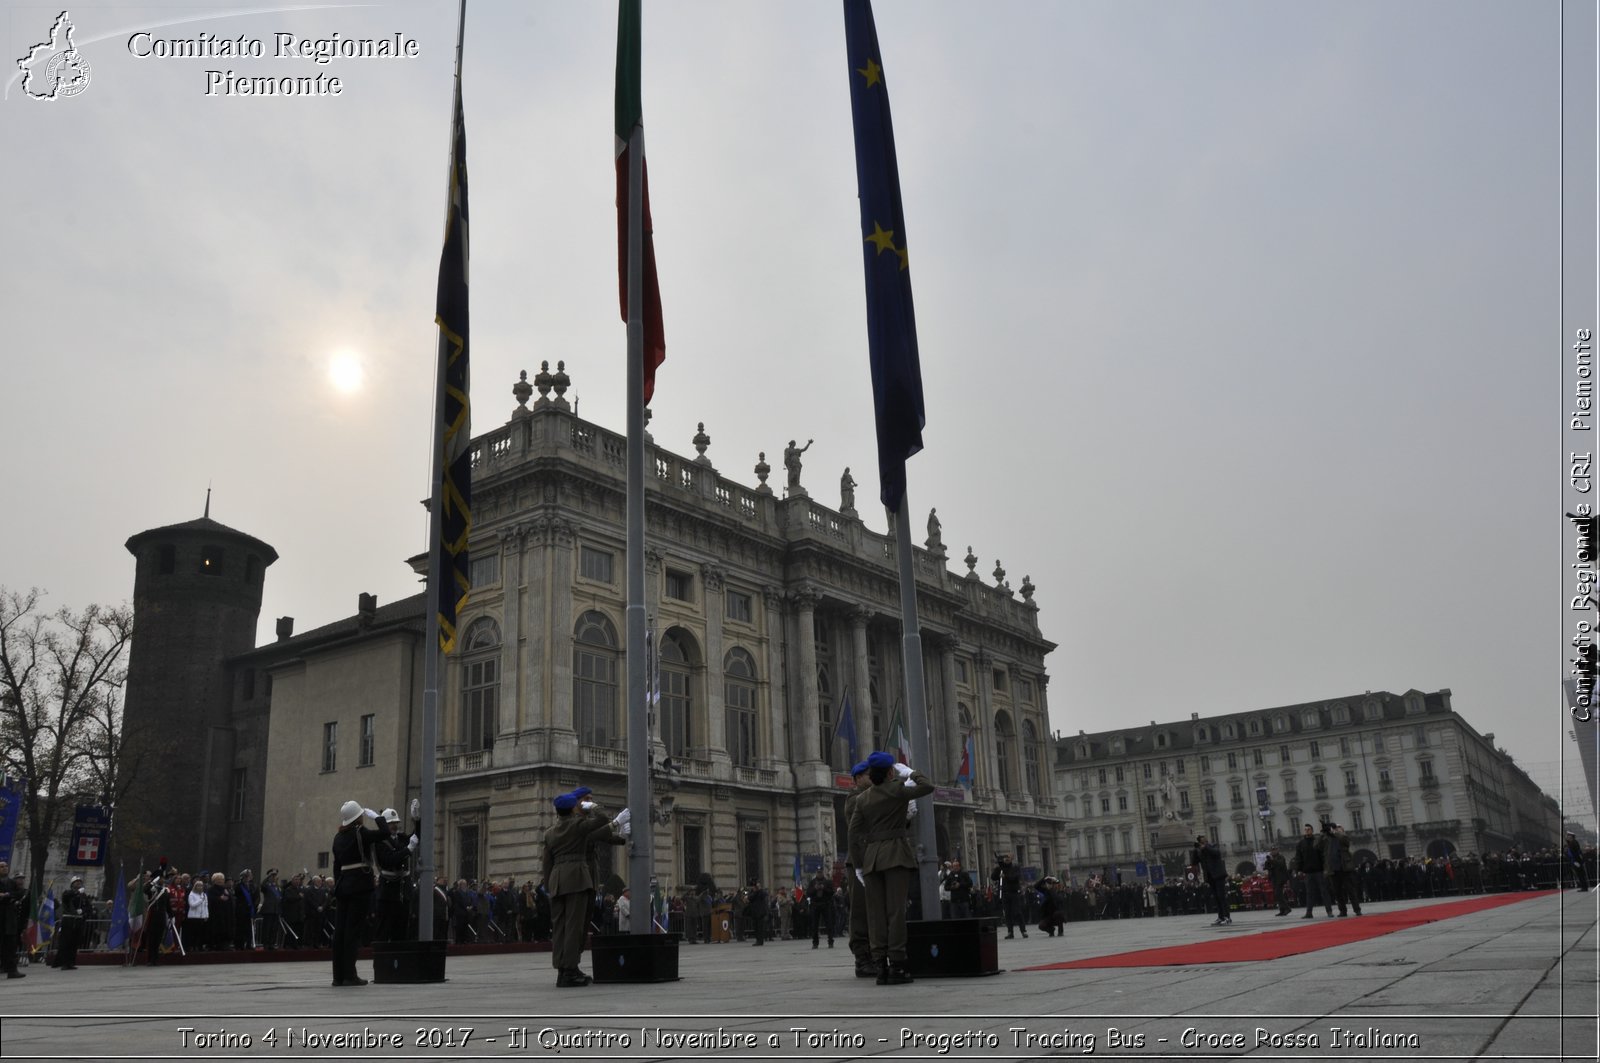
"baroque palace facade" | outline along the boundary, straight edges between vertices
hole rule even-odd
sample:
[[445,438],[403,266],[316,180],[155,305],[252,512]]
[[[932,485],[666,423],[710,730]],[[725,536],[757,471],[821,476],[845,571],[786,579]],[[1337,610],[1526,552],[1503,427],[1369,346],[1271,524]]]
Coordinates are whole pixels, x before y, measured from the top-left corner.
[[[847,698],[859,733],[859,755],[890,742],[904,704],[895,540],[861,521],[847,469],[838,510],[820,505],[801,484],[801,449],[785,453],[787,489],[774,491],[763,453],[754,488],[723,477],[711,463],[703,425],[691,459],[647,443],[647,591],[660,693],[652,736],[653,808],[634,810],[635,829],[653,825],[657,879],[670,888],[693,883],[703,870],[722,882],[779,882],[842,858],[850,754],[837,724]],[[583,782],[608,809],[626,804],[627,758],[624,646],[625,438],[579,418],[564,397],[568,376],[546,370],[512,388],[520,402],[508,423],[474,439],[472,591],[442,683],[435,844],[439,871],[451,877],[536,877],[551,796]],[[341,801],[403,809],[420,784],[423,596],[382,605],[363,593],[356,615],[298,636],[283,617],[274,644],[208,647],[209,736],[188,755],[213,798],[202,816],[169,790],[167,804],[146,808],[148,835],[179,838],[173,858],[188,867],[312,869],[325,862]],[[985,867],[1002,851],[1042,873],[1061,859],[1065,825],[1050,774],[1045,657],[1055,646],[1041,636],[1030,580],[1013,593],[997,563],[994,585],[980,579],[970,549],[963,574],[950,571],[937,520],[930,514],[927,542],[914,556],[933,764],[920,765],[941,787],[930,801],[941,856]],[[164,565],[203,592],[239,579],[228,600],[254,624],[264,567],[277,557],[260,541],[208,520],[141,533],[128,541],[139,562],[134,603],[161,600]],[[141,616],[130,664],[155,675],[187,633],[161,633],[180,610],[164,605]],[[129,720],[152,720],[182,704],[185,691],[163,688],[158,698],[139,695],[130,675]],[[202,553],[217,558],[232,548],[238,567],[196,576]],[[967,734],[976,752],[972,786],[957,783]]]
[[1248,871],[1256,855],[1275,845],[1287,853],[1297,843],[1304,824],[1343,823],[1359,859],[1424,858],[1554,846],[1561,837],[1561,809],[1487,735],[1478,732],[1452,708],[1450,689],[1436,691],[1376,692],[1296,705],[1161,724],[1062,738],[1056,742],[1055,785],[1067,818],[1068,860],[1077,870],[1122,869],[1126,878],[1141,860],[1181,874],[1196,834],[1204,834],[1222,847],[1233,871]]

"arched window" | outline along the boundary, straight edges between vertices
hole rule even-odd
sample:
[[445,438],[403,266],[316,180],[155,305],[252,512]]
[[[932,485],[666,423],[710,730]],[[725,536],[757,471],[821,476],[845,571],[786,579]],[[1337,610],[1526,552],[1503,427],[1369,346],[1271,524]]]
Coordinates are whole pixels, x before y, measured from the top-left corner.
[[501,637],[498,625],[486,616],[472,622],[462,644],[462,685],[461,740],[468,753],[492,749],[498,727],[497,704],[499,682]]
[[580,745],[625,748],[625,741],[617,717],[618,700],[617,678],[619,657],[617,631],[609,618],[596,610],[583,613],[576,626],[573,665],[573,701]]
[[759,749],[757,724],[758,716],[756,702],[756,673],[754,660],[748,652],[741,648],[734,648],[727,653],[724,664],[724,698],[726,709],[726,746],[733,764],[737,766],[755,767]]
[[659,664],[660,680],[660,716],[661,734],[669,755],[680,759],[689,756],[695,737],[692,716],[691,668],[695,658],[694,645],[681,629],[671,629],[662,639]]
[[995,737],[997,754],[998,784],[1002,793],[1010,793],[1014,787],[1015,731],[1009,714],[1001,710],[995,717]]
[[1040,786],[1039,747],[1036,728],[1032,722],[1025,720],[1022,726],[1022,752],[1025,782],[1028,793],[1037,797],[1045,796]]

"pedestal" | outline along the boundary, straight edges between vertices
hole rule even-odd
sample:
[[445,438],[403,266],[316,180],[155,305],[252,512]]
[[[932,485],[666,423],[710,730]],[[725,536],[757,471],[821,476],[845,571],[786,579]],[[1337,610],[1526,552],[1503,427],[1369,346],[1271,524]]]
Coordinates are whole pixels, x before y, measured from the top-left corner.
[[680,934],[614,934],[592,936],[591,943],[592,976],[594,983],[646,983],[678,980],[678,949]]
[[429,941],[375,942],[372,946],[375,982],[382,984],[393,983],[424,983],[445,981],[446,942],[442,940]]
[[970,918],[947,920],[912,920],[907,922],[907,966],[913,977],[967,977],[991,975],[1002,973],[998,966],[998,947],[995,922],[987,919]]

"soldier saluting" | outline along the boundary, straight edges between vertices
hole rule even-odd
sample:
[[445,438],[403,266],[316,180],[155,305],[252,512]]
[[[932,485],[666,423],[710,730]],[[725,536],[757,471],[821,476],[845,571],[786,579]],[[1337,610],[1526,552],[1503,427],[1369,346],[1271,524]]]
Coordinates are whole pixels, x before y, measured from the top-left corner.
[[542,883],[550,896],[552,909],[552,964],[558,972],[557,987],[582,987],[590,984],[591,978],[579,968],[591,892],[595,887],[589,864],[590,839],[611,828],[611,823],[593,808],[579,809],[580,797],[574,793],[564,793],[552,799],[558,822],[545,832],[542,868]]

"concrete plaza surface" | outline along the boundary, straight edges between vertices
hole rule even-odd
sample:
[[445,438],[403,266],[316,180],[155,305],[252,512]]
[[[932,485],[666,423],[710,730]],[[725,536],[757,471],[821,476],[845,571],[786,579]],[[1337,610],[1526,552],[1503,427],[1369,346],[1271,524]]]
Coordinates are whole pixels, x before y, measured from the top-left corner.
[[[21,1060],[182,1059],[761,1059],[766,1060],[1140,1058],[1594,1060],[1600,1047],[1596,893],[1566,893],[1535,898],[1338,947],[1260,963],[1025,972],[1024,967],[1294,926],[1300,921],[1266,912],[1237,913],[1232,927],[1214,928],[1201,916],[1069,924],[1065,938],[1000,939],[1002,975],[881,987],[854,976],[849,951],[797,941],[683,946],[678,983],[557,989],[547,953],[450,958],[443,984],[333,988],[327,962],[139,967],[30,968],[25,980],[0,981],[0,1058]],[[1373,905],[1376,912],[1436,902],[1420,901]]]

